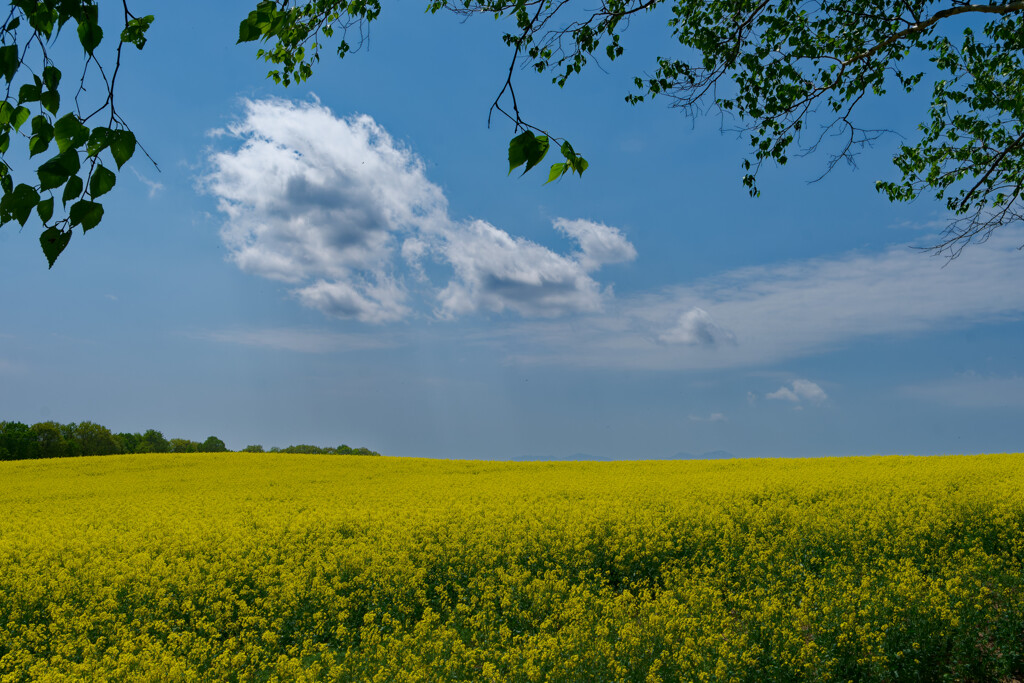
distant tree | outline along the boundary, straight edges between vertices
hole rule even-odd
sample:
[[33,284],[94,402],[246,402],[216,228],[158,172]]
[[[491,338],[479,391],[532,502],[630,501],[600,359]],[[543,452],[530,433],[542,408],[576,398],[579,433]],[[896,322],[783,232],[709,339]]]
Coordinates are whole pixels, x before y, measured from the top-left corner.
[[7,450],[7,459],[14,460],[29,459],[39,457],[39,448],[34,434],[29,426],[19,422],[0,422],[0,448]]
[[279,452],[293,454],[324,454],[324,449],[315,445],[303,444],[297,444],[299,445],[294,445],[281,449]]
[[154,429],[149,429],[143,434],[137,447],[136,452],[145,453],[165,453],[170,452],[171,445],[164,437],[162,433]]
[[209,453],[216,452],[224,452],[228,451],[226,445],[222,440],[215,436],[209,436],[199,447],[200,451]]
[[173,438],[169,440],[170,446],[170,451],[176,453],[181,453],[200,452],[201,448],[201,444],[195,441],[179,438]]
[[114,436],[121,443],[122,452],[127,453],[140,453],[139,446],[142,440],[142,435],[138,433],[119,433]]
[[342,444],[335,449],[335,453],[343,455],[357,455],[380,456],[380,453],[364,447],[353,448],[345,444]]
[[58,424],[65,442],[66,448],[66,453],[65,457],[77,457],[82,455],[82,448],[80,443],[75,436],[75,430],[77,426],[74,422],[67,424]]
[[122,453],[122,445],[107,427],[87,421],[73,425],[73,438],[81,446],[81,455],[105,455]]
[[35,437],[38,449],[38,457],[45,458],[54,458],[67,457],[69,453],[68,443],[65,439],[61,424],[51,421],[33,424],[31,430]]
[[249,445],[244,448],[241,452],[258,453],[264,453],[264,449],[263,446],[259,444]]

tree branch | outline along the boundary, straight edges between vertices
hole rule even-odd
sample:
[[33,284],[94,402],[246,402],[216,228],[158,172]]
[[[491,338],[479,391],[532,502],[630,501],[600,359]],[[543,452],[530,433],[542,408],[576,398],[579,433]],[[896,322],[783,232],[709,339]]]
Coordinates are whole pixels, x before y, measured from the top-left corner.
[[932,26],[943,19],[953,16],[966,13],[986,13],[1005,14],[1024,11],[1024,0],[1019,0],[1001,5],[963,5],[940,11],[929,18],[894,34],[865,51],[855,55],[842,63],[843,68],[857,61],[867,59],[891,45],[907,37],[925,32]]

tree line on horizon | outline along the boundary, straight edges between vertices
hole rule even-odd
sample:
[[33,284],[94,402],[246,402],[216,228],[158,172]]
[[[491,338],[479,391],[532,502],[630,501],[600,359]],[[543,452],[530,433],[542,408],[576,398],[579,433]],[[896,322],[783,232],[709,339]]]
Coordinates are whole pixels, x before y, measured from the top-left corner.
[[[144,453],[202,453],[225,452],[229,450],[222,439],[211,435],[202,442],[181,438],[166,439],[159,430],[151,429],[141,433],[115,433],[105,426],[90,422],[62,424],[51,421],[37,423],[30,426],[20,422],[0,421],[0,461],[104,455]],[[284,448],[274,447],[265,452],[261,445],[248,445],[242,452],[299,453],[351,455],[381,455],[367,448],[352,448],[344,444],[333,449],[301,444]]]

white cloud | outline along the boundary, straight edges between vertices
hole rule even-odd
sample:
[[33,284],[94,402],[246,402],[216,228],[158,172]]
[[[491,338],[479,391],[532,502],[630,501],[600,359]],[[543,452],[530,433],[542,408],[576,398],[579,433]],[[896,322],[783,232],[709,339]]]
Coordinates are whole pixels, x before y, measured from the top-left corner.
[[832,349],[869,336],[908,336],[927,332],[1024,317],[1024,259],[1017,247],[1024,242],[1024,229],[1001,228],[984,244],[973,245],[952,263],[902,246],[871,254],[856,254],[734,270],[713,278],[654,292],[615,297],[602,312],[568,324],[559,322],[527,321],[501,333],[509,342],[511,359],[521,362],[570,364],[574,366],[693,370],[764,365]]
[[408,297],[404,289],[396,282],[385,275],[376,274],[377,282],[368,282],[356,276],[347,281],[326,281],[321,279],[310,285],[293,291],[296,296],[303,305],[319,310],[326,314],[340,318],[354,318],[366,323],[383,323],[401,320],[411,311],[404,303]]
[[[594,221],[557,218],[552,227],[577,243],[571,251],[559,253],[484,221],[453,221],[443,191],[426,177],[424,163],[368,116],[338,118],[320,104],[265,100],[246,102],[242,118],[217,139],[236,148],[212,154],[204,185],[216,198],[225,218],[221,234],[232,261],[247,272],[284,282],[298,301],[332,316],[374,323],[397,321],[429,311],[445,319],[479,312],[516,314],[533,320],[513,322],[481,332],[478,340],[504,345],[513,361],[583,366],[664,369],[702,369],[763,365],[838,347],[867,336],[908,335],[1024,316],[1024,272],[1018,247],[1024,240],[1024,229],[1004,228],[951,263],[901,246],[870,254],[859,253],[733,270],[708,279],[623,297],[594,277],[601,266],[635,260],[636,250],[619,230]],[[574,313],[569,323],[554,318]]]
[[687,416],[689,420],[695,422],[722,422],[727,420],[726,416],[722,413],[712,413],[708,416],[704,417],[704,416],[691,415]]
[[794,402],[799,402],[799,398],[796,393],[787,387],[783,386],[776,391],[766,395],[767,399],[786,400]]
[[583,270],[588,272],[598,269],[601,265],[633,261],[637,255],[635,248],[618,229],[588,220],[571,220],[559,218],[554,221],[554,227],[578,242],[580,249],[575,259]]
[[575,311],[598,311],[602,304],[602,295],[598,283],[588,276],[582,264],[576,259],[560,255],[527,240],[515,237],[483,221],[475,221],[448,233],[439,249],[454,271],[455,277],[439,294],[441,315],[449,317],[482,309],[498,312],[509,309],[525,316],[552,316]]
[[129,166],[139,181],[148,187],[148,197],[151,198],[155,197],[158,193],[164,189],[164,185],[160,182],[151,180],[142,174],[133,167]]
[[791,382],[790,386],[781,386],[777,391],[767,394],[765,398],[790,401],[796,403],[806,402],[817,403],[821,403],[828,399],[826,392],[817,384],[811,381],[804,379],[798,379]]
[[730,331],[719,326],[703,308],[694,307],[681,315],[677,324],[659,337],[661,341],[671,344],[714,346],[724,343],[735,343],[735,335]]
[[[604,264],[633,260],[636,250],[617,229],[588,221],[557,219],[554,227],[576,240],[581,250],[566,257],[482,221],[456,222],[448,216],[447,201],[439,187],[426,179],[423,162],[368,116],[338,118],[317,102],[300,104],[276,99],[245,102],[245,116],[219,135],[243,141],[239,149],[211,154],[211,170],[203,182],[227,218],[220,233],[234,263],[246,272],[287,283],[301,303],[335,317],[382,324],[411,316],[417,295],[433,298],[436,312],[445,318],[481,310],[543,317],[600,310],[611,289],[601,287],[589,274]],[[433,287],[422,264],[428,257],[452,269],[452,280]],[[404,273],[411,274],[420,291],[410,291]]]

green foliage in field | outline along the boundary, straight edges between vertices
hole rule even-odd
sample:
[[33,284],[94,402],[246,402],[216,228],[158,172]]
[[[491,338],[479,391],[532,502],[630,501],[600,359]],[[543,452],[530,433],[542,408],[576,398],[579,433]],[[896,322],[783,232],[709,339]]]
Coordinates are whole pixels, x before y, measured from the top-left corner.
[[7,680],[197,680],[786,681],[1005,680],[1024,666],[1024,471],[1017,456],[694,462],[540,463],[458,462],[247,453],[206,455],[174,454],[0,463],[0,679]]

